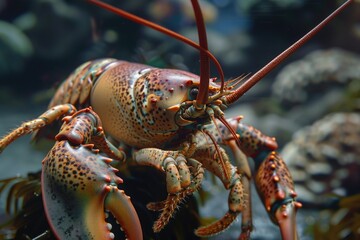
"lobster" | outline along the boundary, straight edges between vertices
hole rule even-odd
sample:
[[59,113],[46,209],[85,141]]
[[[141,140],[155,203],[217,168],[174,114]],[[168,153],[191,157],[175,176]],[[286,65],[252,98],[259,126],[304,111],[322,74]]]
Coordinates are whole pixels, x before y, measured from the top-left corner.
[[[119,187],[123,180],[116,175],[117,169],[111,165],[114,160],[126,165],[130,161],[138,165],[154,167],[166,175],[167,198],[160,202],[150,202],[147,209],[162,212],[152,228],[156,232],[161,231],[169,221],[178,205],[184,198],[198,190],[204,177],[204,170],[208,170],[220,179],[225,188],[229,190],[228,211],[222,218],[207,226],[203,226],[194,231],[200,238],[217,234],[228,228],[242,212],[241,239],[248,239],[253,228],[250,204],[250,182],[253,177],[260,197],[272,221],[279,226],[283,239],[297,239],[296,222],[296,210],[302,206],[297,201],[293,181],[284,161],[276,151],[278,147],[275,138],[264,135],[258,130],[241,122],[242,116],[226,119],[224,111],[281,62],[300,47],[353,1],[348,0],[315,28],[249,78],[241,77],[225,82],[220,64],[208,49],[205,26],[198,0],[191,0],[194,11],[199,37],[198,44],[170,30],[97,0],[87,1],[136,22],[155,29],[180,40],[199,50],[200,54],[200,76],[185,71],[170,69],[160,69],[141,64],[108,58],[90,61],[77,68],[60,86],[50,103],[47,111],[37,118],[24,123],[0,140],[0,153],[11,143],[23,135],[38,131],[62,117],[63,125],[55,138],[56,142],[42,162],[42,196],[47,218],[56,237],[60,239],[78,238],[83,239],[110,239],[114,237],[104,219],[104,209],[110,211],[121,225],[129,239],[143,239],[140,220],[129,197]],[[214,63],[220,76],[221,84],[210,81],[210,61]],[[255,173],[250,170],[248,158],[253,158],[255,165]],[[232,163],[224,145],[230,149],[236,166]],[[126,154],[120,144],[130,149]]]

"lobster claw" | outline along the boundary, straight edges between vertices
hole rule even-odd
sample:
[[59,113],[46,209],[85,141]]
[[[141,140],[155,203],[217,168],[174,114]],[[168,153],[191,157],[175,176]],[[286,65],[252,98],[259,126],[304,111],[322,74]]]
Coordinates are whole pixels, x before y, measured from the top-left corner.
[[276,222],[279,226],[282,237],[282,239],[298,239],[296,227],[296,211],[299,206],[297,205],[301,204],[297,202],[292,199],[291,200],[277,208],[274,215],[275,215]]
[[139,221],[138,216],[128,196],[122,190],[118,190],[117,187],[112,187],[113,190],[110,190],[105,200],[105,208],[110,211],[125,231],[128,239],[133,240],[131,239],[137,240],[135,239],[141,240],[143,239],[141,226]]
[[259,161],[259,158],[262,154],[257,158],[255,160],[256,173],[255,182],[259,195],[272,221],[277,225],[279,225],[282,238],[287,240],[298,239],[296,228],[296,210],[303,205],[295,200],[297,195],[294,190],[294,185],[290,173],[283,160],[276,152],[271,152],[266,157],[264,161]]
[[48,154],[43,161],[42,181],[42,188],[43,200],[47,217],[53,231],[58,239],[113,239],[114,235],[110,231],[112,226],[105,222],[105,215],[104,210],[109,210],[114,216],[120,224],[128,239],[142,239],[142,232],[140,223],[136,212],[129,198],[123,191],[118,189],[117,185],[123,180],[115,175],[116,170],[108,164],[109,159],[95,153],[85,145],[73,146],[67,141],[60,141],[55,144],[53,148]]

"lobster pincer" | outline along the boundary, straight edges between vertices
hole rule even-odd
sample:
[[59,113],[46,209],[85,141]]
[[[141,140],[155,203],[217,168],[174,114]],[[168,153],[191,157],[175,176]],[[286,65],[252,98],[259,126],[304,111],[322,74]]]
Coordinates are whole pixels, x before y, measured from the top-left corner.
[[[302,206],[296,199],[297,195],[294,189],[294,184],[290,173],[284,161],[276,151],[277,145],[275,138],[268,137],[253,127],[240,122],[241,117],[229,119],[228,120],[239,138],[239,148],[247,157],[251,157],[254,161],[255,165],[254,173],[255,177],[255,184],[259,195],[272,221],[280,227],[281,234],[283,239],[297,239],[296,224],[296,210]],[[247,166],[246,159],[236,159],[239,166]],[[236,157],[236,148],[231,147]],[[245,167],[239,167],[240,171]],[[226,131],[224,127],[222,128]]]
[[281,234],[283,239],[297,239],[296,226],[296,210],[303,205],[295,200],[297,195],[294,189],[294,185],[290,173],[283,160],[276,151],[268,153],[261,163],[256,162],[260,159],[255,158],[255,165],[256,171],[255,182],[259,195],[263,202],[271,220],[280,227]]
[[[107,210],[111,212],[124,230],[128,239],[142,239],[142,232],[139,219],[130,199],[118,186],[124,181],[116,175],[117,170],[110,165],[113,159],[124,160],[126,155],[117,149],[107,141],[103,132],[100,119],[95,112],[88,108],[77,111],[70,105],[66,104],[47,111],[39,118],[24,124],[17,131],[25,134],[38,129],[65,113],[71,114],[63,118],[64,123],[56,137],[56,142],[43,161],[41,181],[43,201],[47,218],[54,233],[58,239],[113,239],[114,235],[110,232],[112,226],[105,221],[105,211]],[[10,137],[1,144],[6,145],[18,137]],[[100,151],[107,154],[110,158],[99,154]],[[7,136],[19,136],[11,133]]]

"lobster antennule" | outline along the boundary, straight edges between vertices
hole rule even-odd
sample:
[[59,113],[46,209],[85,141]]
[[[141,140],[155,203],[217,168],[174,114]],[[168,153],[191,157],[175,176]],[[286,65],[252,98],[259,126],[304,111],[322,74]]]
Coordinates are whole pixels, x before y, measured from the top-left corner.
[[[225,79],[223,71],[219,62],[211,52],[207,48],[203,48],[201,44],[200,45],[186,37],[182,35],[164,27],[152,22],[137,16],[115,7],[105,3],[98,0],[86,0],[89,2],[97,6],[114,13],[120,16],[129,20],[148,27],[174,38],[185,43],[194,48],[201,51],[206,57],[208,59],[210,58],[215,65],[218,72],[220,76],[222,89],[224,84],[224,79]],[[198,14],[194,7],[195,16]],[[202,16],[201,10],[200,13]],[[196,4],[198,4],[196,0]],[[206,33],[205,38],[206,40]]]
[[350,4],[355,0],[348,0],[340,6],[331,14],[320,23],[305,35],[284,51],[272,60],[261,69],[252,76],[242,85],[233,93],[225,97],[225,103],[228,105],[236,101],[244,94],[249,90],[258,82],[270,72],[274,69],[289,56],[299,49],[301,47],[309,40],[315,35],[340,13]]

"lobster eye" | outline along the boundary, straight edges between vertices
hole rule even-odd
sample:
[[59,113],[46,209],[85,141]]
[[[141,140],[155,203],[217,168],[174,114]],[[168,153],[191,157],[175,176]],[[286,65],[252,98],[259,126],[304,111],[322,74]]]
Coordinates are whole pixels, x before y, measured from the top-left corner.
[[189,93],[190,100],[195,100],[197,96],[199,91],[197,87],[195,87],[191,89]]

